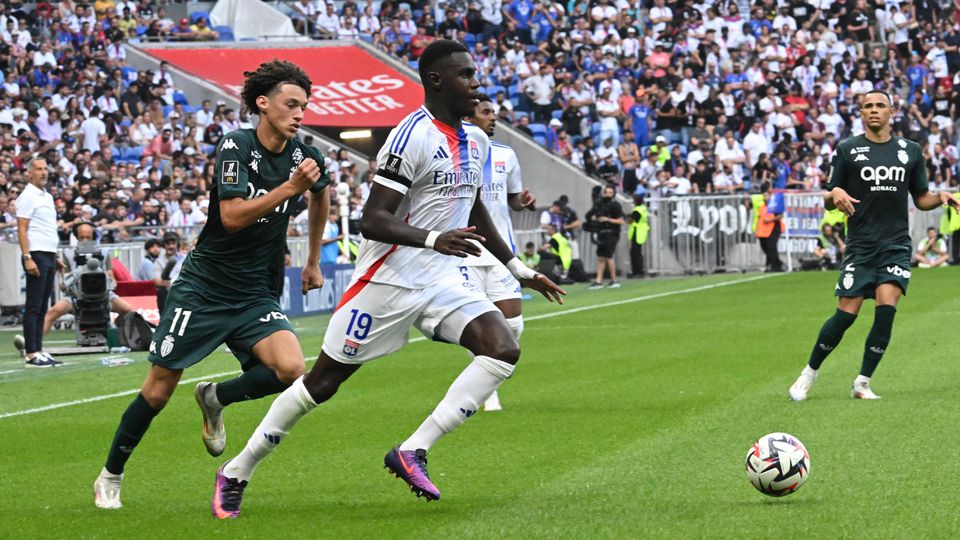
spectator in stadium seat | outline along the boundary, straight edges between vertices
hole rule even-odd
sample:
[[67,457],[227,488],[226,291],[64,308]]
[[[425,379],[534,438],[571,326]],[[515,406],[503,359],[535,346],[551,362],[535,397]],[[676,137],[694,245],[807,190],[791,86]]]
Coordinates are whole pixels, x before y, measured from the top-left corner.
[[212,40],[216,40],[220,37],[218,32],[209,27],[207,19],[201,16],[190,26],[190,29],[194,40],[205,41]]
[[316,22],[319,12],[315,4],[310,0],[296,0],[289,5],[293,13],[292,20],[296,31],[302,34],[309,35],[313,35],[316,31]]

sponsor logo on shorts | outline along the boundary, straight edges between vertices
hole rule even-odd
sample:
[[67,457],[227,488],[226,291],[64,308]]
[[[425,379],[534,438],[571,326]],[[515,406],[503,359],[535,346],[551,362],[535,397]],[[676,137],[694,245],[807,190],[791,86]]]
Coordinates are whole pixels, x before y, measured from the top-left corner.
[[906,278],[910,278],[911,274],[911,271],[902,268],[898,266],[887,266],[886,271],[891,274],[900,277]]
[[264,323],[268,322],[272,320],[287,320],[287,316],[283,313],[278,311],[273,311],[269,313],[258,319],[259,321]]
[[172,351],[175,343],[175,339],[172,335],[168,335],[164,337],[161,345],[160,352],[162,357],[167,357]]
[[344,343],[343,349],[343,353],[348,356],[352,357],[358,354],[360,345],[359,343],[348,339],[346,339]]

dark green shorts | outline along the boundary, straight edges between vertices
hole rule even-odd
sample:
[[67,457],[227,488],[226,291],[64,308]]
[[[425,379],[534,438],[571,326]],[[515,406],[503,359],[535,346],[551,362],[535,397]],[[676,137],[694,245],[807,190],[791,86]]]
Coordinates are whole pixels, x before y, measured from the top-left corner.
[[278,331],[293,329],[275,298],[268,297],[260,301],[245,301],[242,305],[218,303],[200,296],[186,282],[179,282],[172,287],[167,297],[160,323],[155,331],[148,358],[149,362],[171,369],[184,369],[197,363],[212,353],[222,344],[226,344],[241,363],[245,371],[258,362],[253,356],[252,347],[262,339]]
[[835,289],[835,297],[854,297],[875,298],[875,291],[877,286],[883,283],[895,283],[900,287],[905,296],[911,274],[910,268],[911,256],[909,249],[899,248],[895,248],[868,253],[848,253],[844,255],[840,274]]

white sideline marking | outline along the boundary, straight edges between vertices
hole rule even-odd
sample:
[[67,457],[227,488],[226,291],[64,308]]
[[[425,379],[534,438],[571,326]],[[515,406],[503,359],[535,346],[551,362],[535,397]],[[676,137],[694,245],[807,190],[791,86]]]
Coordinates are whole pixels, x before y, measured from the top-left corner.
[[[760,280],[784,274],[765,274],[756,276],[728,281],[685,289],[652,294],[626,299],[574,308],[525,318],[526,321],[533,321],[568,315],[592,310],[657,299],[672,296],[687,294]],[[140,388],[131,390],[97,396],[66,402],[56,403],[40,407],[0,414],[0,419],[22,416],[78,405],[101,401],[118,397],[130,396],[139,393]],[[181,380],[180,385],[241,373],[240,369]],[[420,337],[410,339],[408,343],[427,341],[426,337]]]

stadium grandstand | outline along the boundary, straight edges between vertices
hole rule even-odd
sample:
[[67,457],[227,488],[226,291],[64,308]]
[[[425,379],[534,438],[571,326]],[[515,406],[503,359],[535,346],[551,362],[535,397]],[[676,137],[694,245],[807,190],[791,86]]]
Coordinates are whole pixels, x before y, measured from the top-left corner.
[[[144,242],[170,231],[192,239],[205,223],[216,142],[226,133],[250,124],[238,101],[242,72],[274,57],[291,59],[308,70],[315,87],[301,138],[321,149],[341,194],[332,193],[354,240],[375,164],[370,161],[391,128],[421,101],[416,72],[418,56],[433,39],[461,40],[473,53],[481,84],[492,100],[498,120],[496,139],[515,147],[524,171],[524,183],[537,194],[543,212],[515,216],[520,242],[542,244],[540,224],[563,219],[587,270],[594,265],[589,233],[576,226],[576,216],[589,210],[602,185],[615,186],[627,211],[635,190],[642,188],[650,208],[651,238],[644,247],[650,271],[662,273],[762,270],[764,260],[751,229],[749,197],[765,181],[786,197],[787,232],[779,247],[793,269],[815,251],[823,209],[819,198],[837,141],[863,132],[857,101],[867,90],[884,89],[894,102],[894,133],[922,144],[932,189],[956,189],[960,175],[958,111],[960,107],[960,9],[952,1],[666,1],[439,0],[431,2],[295,0],[291,1],[221,0],[215,3],[96,0],[34,3],[8,0],[0,12],[0,260],[4,321],[13,325],[22,297],[16,240],[16,200],[25,185],[24,167],[34,156],[47,159],[61,242],[69,245],[73,223],[94,222],[98,236],[129,267],[141,260]],[[305,251],[298,216],[290,221],[291,265],[301,265]],[[942,216],[916,216],[914,238]],[[956,263],[958,234],[945,225]],[[627,242],[620,242],[619,258],[626,262]],[[345,245],[340,262],[350,262]]]

